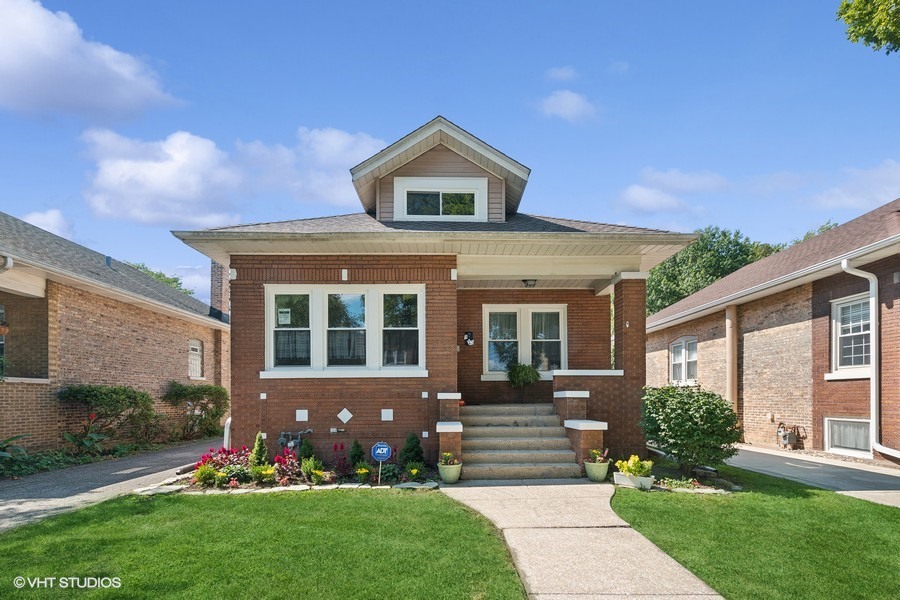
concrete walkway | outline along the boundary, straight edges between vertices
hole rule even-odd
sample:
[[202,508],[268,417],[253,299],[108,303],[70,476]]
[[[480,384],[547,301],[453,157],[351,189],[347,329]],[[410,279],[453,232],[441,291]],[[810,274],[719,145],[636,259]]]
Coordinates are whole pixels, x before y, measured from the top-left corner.
[[726,462],[731,465],[741,468],[791,480],[821,488],[832,490],[838,493],[900,508],[900,469],[848,462],[801,455],[792,455],[783,451],[742,447],[738,455]]
[[[610,499],[614,492],[614,485],[592,483],[586,480],[556,480],[467,481],[441,488],[443,493],[483,514],[502,531],[529,597],[536,600],[589,599],[611,600],[629,598],[653,599],[702,597],[720,598],[716,592],[624,522],[611,510]],[[648,567],[654,572],[652,579],[648,578]]]
[[152,485],[173,476],[179,467],[195,462],[211,447],[221,445],[221,440],[216,438],[151,452],[36,474],[16,480],[0,480],[0,532],[27,523],[52,515],[97,503],[121,495],[131,493],[135,488]]

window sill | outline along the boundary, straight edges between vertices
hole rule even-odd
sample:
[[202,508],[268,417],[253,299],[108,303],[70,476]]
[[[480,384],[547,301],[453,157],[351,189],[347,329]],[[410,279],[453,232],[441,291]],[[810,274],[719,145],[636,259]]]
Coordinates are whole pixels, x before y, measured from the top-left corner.
[[10,377],[4,377],[0,382],[17,383],[48,385],[50,384],[50,378],[32,378]]
[[836,448],[833,447],[826,449],[826,452],[838,455],[859,458],[870,459],[870,460],[874,458],[872,453],[867,451],[850,449]]
[[206,378],[204,377],[189,377],[189,380],[196,381],[206,381]]
[[669,384],[674,387],[696,387],[699,385],[697,380],[694,379],[690,380],[673,381]]
[[599,370],[570,370],[553,370],[553,376],[595,377],[613,376],[612,377],[624,376],[624,370],[611,369]]
[[[508,382],[507,372],[491,372],[481,374],[481,381],[485,382],[490,381],[499,381]],[[545,372],[540,372],[541,380],[546,381],[553,381],[553,372],[543,371]]]
[[871,370],[867,368],[866,369],[842,370],[829,373],[825,373],[824,378],[826,381],[845,380],[855,380],[870,379],[871,375]]
[[350,369],[332,368],[327,370],[297,369],[276,369],[258,372],[260,379],[340,379],[345,378],[349,379],[362,378],[428,378],[428,371],[424,369]]

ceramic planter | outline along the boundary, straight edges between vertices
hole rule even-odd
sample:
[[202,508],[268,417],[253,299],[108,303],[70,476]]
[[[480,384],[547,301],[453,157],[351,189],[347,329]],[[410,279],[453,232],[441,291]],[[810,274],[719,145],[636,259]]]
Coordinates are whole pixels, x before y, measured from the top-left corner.
[[592,462],[585,462],[584,465],[589,480],[595,482],[602,482],[606,480],[608,474],[609,462],[600,463]]
[[651,489],[654,479],[652,476],[644,477],[629,475],[619,472],[614,472],[614,484],[626,487],[630,487],[645,490]]
[[441,479],[446,483],[450,484],[455,483],[459,480],[461,472],[462,464],[450,465],[443,465],[439,464],[438,468]]

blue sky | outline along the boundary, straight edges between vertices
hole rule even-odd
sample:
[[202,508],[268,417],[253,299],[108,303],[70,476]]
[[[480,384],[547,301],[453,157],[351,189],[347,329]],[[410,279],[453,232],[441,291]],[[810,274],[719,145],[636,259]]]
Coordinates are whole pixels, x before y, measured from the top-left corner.
[[533,170],[521,207],[523,212],[687,231],[713,223],[767,242],[787,241],[831,218],[842,223],[900,195],[899,59],[846,41],[843,24],[834,20],[838,0],[676,3],[672,2],[369,2],[349,3],[153,1],[137,2],[0,0],[0,209],[104,253],[180,275],[206,299],[208,261],[170,235],[170,229],[194,229],[230,223],[280,220],[359,211],[347,169],[440,113]]

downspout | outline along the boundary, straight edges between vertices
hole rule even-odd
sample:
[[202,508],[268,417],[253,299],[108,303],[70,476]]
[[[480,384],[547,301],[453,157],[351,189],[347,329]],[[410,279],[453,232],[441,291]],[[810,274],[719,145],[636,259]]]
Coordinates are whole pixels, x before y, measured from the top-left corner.
[[869,284],[870,335],[871,355],[870,396],[870,442],[872,449],[882,454],[896,458],[900,458],[900,451],[879,444],[880,390],[880,339],[879,335],[880,329],[878,285],[877,276],[869,272],[850,267],[848,258],[841,261],[841,269],[848,274],[860,277],[868,280]]
[[726,378],[725,395],[726,399],[731,405],[735,413],[738,414],[738,333],[737,306],[732,304],[725,307],[725,327],[726,349]]

